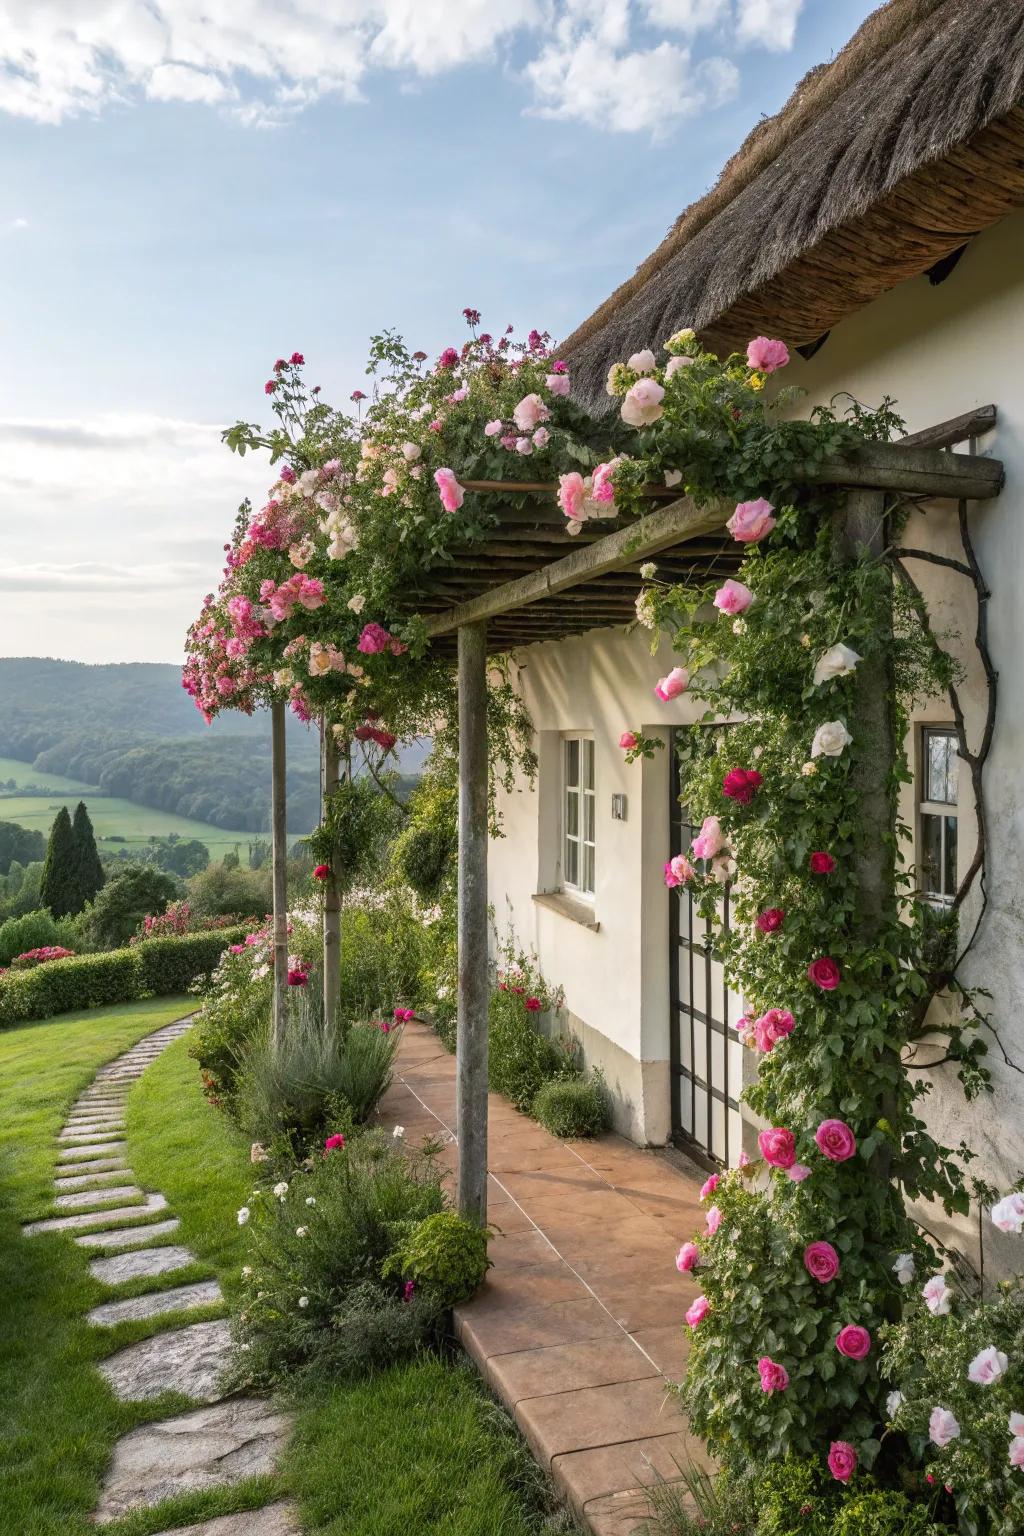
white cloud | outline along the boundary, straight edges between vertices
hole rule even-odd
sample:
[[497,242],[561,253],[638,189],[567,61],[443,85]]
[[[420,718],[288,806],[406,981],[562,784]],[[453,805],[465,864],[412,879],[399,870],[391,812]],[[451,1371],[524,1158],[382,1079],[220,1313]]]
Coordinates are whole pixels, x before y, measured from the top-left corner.
[[14,218],[10,221],[10,229],[18,231],[23,230],[29,227],[29,220],[23,217],[19,216]]
[[0,111],[51,124],[145,99],[217,106],[232,112],[245,124],[279,123],[330,94],[358,102],[369,71],[386,68],[424,79],[471,64],[523,62],[522,78],[534,88],[536,108],[546,115],[624,131],[652,130],[732,95],[736,71],[726,58],[693,62],[686,48],[657,36],[665,31],[689,37],[713,27],[737,46],[791,47],[802,0],[734,0],[694,0],[471,0],[31,0],[0,0]]

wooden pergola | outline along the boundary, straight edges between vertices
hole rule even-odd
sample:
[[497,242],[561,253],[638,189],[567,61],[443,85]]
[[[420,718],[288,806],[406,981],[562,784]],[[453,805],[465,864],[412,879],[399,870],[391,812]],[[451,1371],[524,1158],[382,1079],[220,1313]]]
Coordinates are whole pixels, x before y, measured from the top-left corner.
[[[642,518],[586,522],[578,536],[569,537],[551,484],[465,482],[464,488],[493,496],[494,527],[483,540],[455,551],[450,562],[426,572],[412,600],[424,616],[434,652],[457,660],[459,741],[457,1120],[460,1211],[474,1220],[485,1221],[487,1165],[487,1042],[489,994],[487,863],[488,749],[486,719],[487,655],[519,646],[631,622],[640,582],[639,565],[657,555],[659,577],[670,582],[703,581],[735,574],[744,551],[724,531],[731,505],[696,506],[689,498],[651,488],[658,507]],[[840,538],[852,555],[860,547],[882,554],[886,497],[894,494],[961,501],[988,500],[999,494],[1004,476],[999,461],[947,450],[992,428],[996,408],[987,406],[896,444],[865,444],[849,457],[826,462],[806,482],[840,488],[846,492]],[[862,669],[856,676],[853,716],[873,740],[888,741],[888,702],[884,682]],[[275,882],[275,952],[279,1010],[285,1005],[281,962],[287,958],[286,913]],[[860,793],[885,797],[889,764],[882,754],[861,769]],[[873,868],[869,854],[858,874],[864,891],[877,884],[884,854],[880,844]],[[501,494],[536,492],[537,507],[502,504]],[[275,813],[275,866],[283,868],[284,830]],[[283,751],[274,791],[283,799]],[[273,740],[283,739],[283,714]]]

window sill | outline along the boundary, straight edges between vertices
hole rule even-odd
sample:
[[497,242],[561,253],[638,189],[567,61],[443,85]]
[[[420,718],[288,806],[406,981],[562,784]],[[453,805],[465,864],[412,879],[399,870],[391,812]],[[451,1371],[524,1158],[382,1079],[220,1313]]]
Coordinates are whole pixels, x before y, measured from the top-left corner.
[[586,902],[563,892],[543,892],[534,894],[532,899],[535,904],[557,913],[593,932],[599,931],[600,923],[596,920],[593,907]]

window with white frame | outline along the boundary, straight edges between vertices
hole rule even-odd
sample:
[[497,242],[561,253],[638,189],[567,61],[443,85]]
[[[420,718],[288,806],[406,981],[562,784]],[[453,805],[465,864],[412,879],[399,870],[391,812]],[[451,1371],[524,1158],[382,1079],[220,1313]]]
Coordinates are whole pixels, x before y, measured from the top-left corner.
[[570,735],[562,739],[562,821],[561,844],[561,883],[564,889],[588,898],[593,896],[595,887],[595,798],[594,739],[584,735]]
[[959,755],[956,734],[950,726],[920,726],[917,821],[918,839],[917,865],[920,895],[935,906],[948,906],[955,896],[957,885]]

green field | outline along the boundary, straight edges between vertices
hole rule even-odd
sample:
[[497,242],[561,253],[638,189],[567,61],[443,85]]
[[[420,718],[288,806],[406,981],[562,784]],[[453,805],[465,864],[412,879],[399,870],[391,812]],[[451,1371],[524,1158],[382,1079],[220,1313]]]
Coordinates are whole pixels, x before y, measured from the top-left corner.
[[19,760],[0,757],[0,786],[13,779],[18,788],[32,787],[66,793],[94,791],[94,787],[59,774],[43,772],[34,768],[29,764]]

